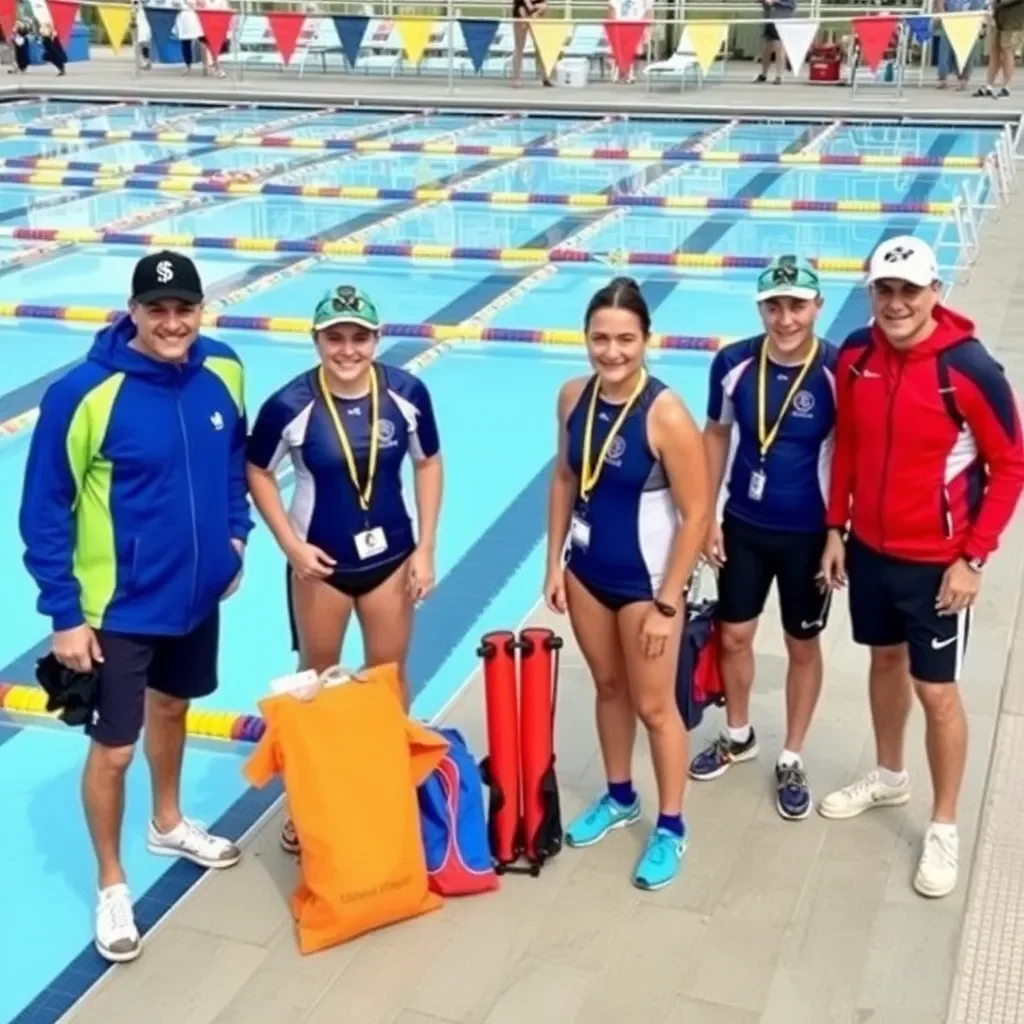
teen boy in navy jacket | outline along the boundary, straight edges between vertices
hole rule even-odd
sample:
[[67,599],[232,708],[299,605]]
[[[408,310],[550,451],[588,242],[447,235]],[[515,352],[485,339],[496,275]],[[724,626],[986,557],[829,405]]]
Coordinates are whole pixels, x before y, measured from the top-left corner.
[[188,702],[216,690],[220,603],[239,583],[246,540],[251,529],[244,470],[246,432],[242,366],[232,349],[199,333],[203,296],[199,274],[189,258],[167,251],[142,258],[135,268],[128,314],[98,333],[87,360],[50,387],[43,399],[27,462],[20,520],[27,567],[40,589],[39,611],[52,619],[54,655],[66,668],[98,674],[98,702],[86,730],[92,741],[84,770],[83,800],[100,871],[95,945],[109,961],[132,960],[142,951],[119,854],[126,771],[145,718],[146,752],[153,780],[154,804],[147,845],[154,854],[185,857],[207,868],[229,867],[239,861],[240,851],[182,816],[178,800]]

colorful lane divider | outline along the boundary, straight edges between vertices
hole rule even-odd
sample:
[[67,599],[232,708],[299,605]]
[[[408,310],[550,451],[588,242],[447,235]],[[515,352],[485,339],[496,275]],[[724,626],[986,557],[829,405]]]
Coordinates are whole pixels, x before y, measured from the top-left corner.
[[666,196],[622,193],[538,193],[426,188],[408,189],[367,186],[334,186],[272,182],[196,180],[182,178],[106,177],[99,175],[63,174],[56,171],[38,171],[34,173],[0,173],[0,183],[33,186],[91,188],[107,191],[125,189],[180,193],[200,193],[226,195],[234,197],[259,195],[366,201],[464,202],[491,205],[544,205],[582,207],[626,206],[676,210],[735,210],[781,213],[812,212],[844,215],[863,214],[905,214],[947,216],[954,205],[948,202],[926,202],[916,203],[849,200],[818,200],[714,197],[675,195]]
[[[522,263],[594,263],[602,265],[652,265],[682,268],[725,269],[760,269],[772,262],[768,256],[748,256],[695,252],[654,252],[621,250],[593,252],[571,247],[539,248],[465,247],[428,244],[378,244],[361,241],[200,236],[177,234],[133,233],[118,231],[72,228],[67,229],[17,227],[0,229],[0,237],[26,241],[72,243],[78,245],[116,245],[178,249],[212,249],[254,253],[291,253],[360,258],[378,256],[419,260],[473,260]],[[809,260],[822,273],[857,273],[866,270],[866,260],[846,257],[820,257]]]
[[686,147],[637,149],[618,147],[583,148],[545,145],[527,146],[420,141],[410,142],[353,139],[341,137],[311,138],[282,135],[239,135],[134,129],[117,130],[51,127],[13,124],[0,126],[0,138],[25,137],[103,140],[113,142],[133,141],[225,147],[233,146],[348,150],[367,153],[407,153],[441,155],[470,155],[479,157],[544,158],[574,160],[601,160],[773,164],[891,167],[937,167],[981,170],[985,163],[984,158],[972,156],[935,157],[891,154],[828,154],[816,152],[772,153],[700,150]]
[[[583,345],[585,338],[582,331],[570,329],[519,329],[490,327],[469,323],[456,325],[408,324],[383,323],[380,332],[384,338],[413,338],[436,342],[485,341],[555,345]],[[47,306],[31,304],[0,303],[0,318],[54,320],[73,323],[108,323],[123,314],[123,310],[81,306]],[[203,318],[204,327],[225,330],[247,330],[271,333],[309,335],[313,322],[307,318],[260,317],[219,314],[206,314]],[[657,349],[713,352],[736,339],[730,336],[697,336],[652,334],[649,345]]]
[[[186,731],[189,738],[217,740],[228,742],[257,743],[265,731],[265,721],[259,716],[235,712],[197,709],[189,709],[186,721]],[[49,719],[56,723],[61,722],[55,713],[46,711],[47,694],[41,687],[0,682],[0,711],[10,714]]]

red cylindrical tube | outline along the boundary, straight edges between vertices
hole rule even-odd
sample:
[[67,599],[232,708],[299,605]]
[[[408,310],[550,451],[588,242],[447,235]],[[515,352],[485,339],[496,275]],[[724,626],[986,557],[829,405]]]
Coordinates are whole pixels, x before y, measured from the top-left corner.
[[483,776],[490,789],[490,802],[488,828],[492,857],[498,865],[512,864],[519,856],[518,841],[520,830],[520,766],[515,649],[515,634],[510,631],[494,631],[483,636],[478,654],[484,659],[484,672],[488,751],[487,763],[483,766]]
[[524,853],[531,862],[539,862],[545,855],[549,796],[544,791],[553,766],[553,683],[552,662],[555,639],[553,630],[533,626],[520,632],[521,671],[520,745],[521,749]]

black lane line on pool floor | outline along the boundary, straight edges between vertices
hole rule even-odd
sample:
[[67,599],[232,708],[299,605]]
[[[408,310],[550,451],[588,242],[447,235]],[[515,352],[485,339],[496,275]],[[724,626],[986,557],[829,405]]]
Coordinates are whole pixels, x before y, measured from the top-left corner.
[[[871,315],[866,286],[858,284],[852,287],[833,319],[826,337],[836,345],[841,345],[850,333],[866,325]],[[927,202],[942,177],[942,169],[933,167],[915,175],[900,202],[916,204]],[[894,220],[890,220],[871,247],[863,254],[866,259],[880,245],[889,239],[904,234],[912,234],[923,218],[919,216],[910,219],[900,216],[896,227]],[[930,146],[926,155],[928,159],[940,159],[948,156],[958,141],[960,132],[941,132]]]

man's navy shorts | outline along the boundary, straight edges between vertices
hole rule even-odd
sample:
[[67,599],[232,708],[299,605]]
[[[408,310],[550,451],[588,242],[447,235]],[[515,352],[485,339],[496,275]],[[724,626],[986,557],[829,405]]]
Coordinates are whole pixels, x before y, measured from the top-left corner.
[[138,740],[143,726],[146,689],[151,688],[172,698],[191,700],[211,695],[216,689],[219,640],[219,608],[190,633],[176,636],[153,636],[97,630],[96,635],[105,660],[99,665],[100,681],[96,714],[85,730],[93,740],[107,747],[131,746]]
[[849,605],[854,642],[862,645],[890,646],[907,643],[911,675],[920,682],[945,683],[958,681],[968,641],[971,613],[970,609],[951,615],[940,615],[934,606],[946,568],[943,564],[912,562],[883,555],[851,535],[847,545],[846,566],[849,583]]

